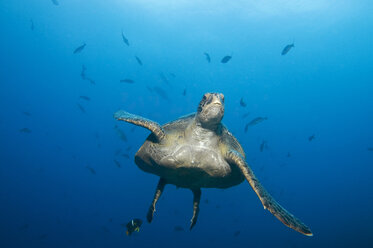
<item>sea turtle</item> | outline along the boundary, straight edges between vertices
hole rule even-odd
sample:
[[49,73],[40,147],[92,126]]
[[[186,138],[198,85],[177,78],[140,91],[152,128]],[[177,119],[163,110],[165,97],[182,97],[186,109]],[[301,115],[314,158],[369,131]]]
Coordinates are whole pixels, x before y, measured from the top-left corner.
[[196,224],[199,211],[199,204],[201,196],[201,188],[228,188],[240,184],[246,179],[259,198],[265,209],[267,209],[285,225],[307,236],[312,236],[311,230],[298,219],[282,207],[265,189],[260,183],[247,163],[243,149],[237,140],[221,122],[224,114],[224,95],[219,93],[206,93],[200,102],[196,113],[190,114],[163,125],[142,117],[120,110],[113,115],[116,119],[131,123],[148,129],[152,132],[135,155],[135,162],[139,168],[146,172],[154,174],[160,177],[153,200],[147,214],[148,223],[152,221],[156,205],[166,184],[172,184],[178,187],[191,189],[194,195],[193,204],[193,216],[191,220],[190,230]]

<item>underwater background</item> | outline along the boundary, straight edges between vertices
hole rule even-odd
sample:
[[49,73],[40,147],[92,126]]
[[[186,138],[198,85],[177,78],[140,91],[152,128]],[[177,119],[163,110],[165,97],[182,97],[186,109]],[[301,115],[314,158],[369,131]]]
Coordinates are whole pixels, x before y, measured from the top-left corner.
[[[185,0],[26,0],[2,1],[0,7],[0,247],[232,247],[373,247],[373,179],[373,3],[368,0],[261,1]],[[191,232],[189,226],[192,213],[192,191],[167,185],[157,207],[153,222],[148,224],[145,217],[159,178],[141,171],[134,163],[133,156],[149,134],[148,130],[115,120],[112,114],[120,109],[146,117],[162,124],[197,110],[199,102],[205,92],[222,92],[225,96],[225,114],[223,122],[242,144],[249,164],[267,190],[287,209],[312,229],[314,237],[304,236],[285,226],[264,208],[247,182],[228,189],[203,189],[198,223]],[[135,217],[144,220],[139,232],[126,237],[126,224]],[[257,117],[267,117],[265,121],[245,129],[246,124]],[[282,56],[283,47],[294,43],[294,47]],[[220,62],[225,55],[233,57],[226,63]],[[210,63],[204,53],[210,54]]]

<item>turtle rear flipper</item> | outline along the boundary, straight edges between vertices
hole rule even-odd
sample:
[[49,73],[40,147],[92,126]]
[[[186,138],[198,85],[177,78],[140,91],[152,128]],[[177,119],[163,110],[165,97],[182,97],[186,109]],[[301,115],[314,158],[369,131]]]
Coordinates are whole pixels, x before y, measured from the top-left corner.
[[119,110],[114,114],[114,118],[118,120],[126,121],[126,122],[149,129],[153,134],[157,137],[158,141],[162,140],[165,135],[163,128],[156,122],[150,120],[140,116],[132,114],[122,110]]
[[261,184],[254,174],[253,172],[246,162],[242,155],[235,151],[229,151],[226,156],[227,161],[234,164],[239,168],[250,185],[258,196],[264,207],[264,208],[268,210],[285,225],[305,235],[309,236],[313,236],[313,235],[309,227],[308,227],[298,219],[279,204],[267,191]]

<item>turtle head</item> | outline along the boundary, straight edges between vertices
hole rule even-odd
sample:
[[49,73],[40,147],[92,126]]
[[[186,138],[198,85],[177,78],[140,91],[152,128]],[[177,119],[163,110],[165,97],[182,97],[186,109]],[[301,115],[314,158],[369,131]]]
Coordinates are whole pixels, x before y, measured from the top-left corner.
[[210,129],[214,129],[218,126],[222,119],[224,115],[224,95],[220,93],[206,93],[203,97],[199,104],[197,112],[197,120],[201,125],[202,127]]

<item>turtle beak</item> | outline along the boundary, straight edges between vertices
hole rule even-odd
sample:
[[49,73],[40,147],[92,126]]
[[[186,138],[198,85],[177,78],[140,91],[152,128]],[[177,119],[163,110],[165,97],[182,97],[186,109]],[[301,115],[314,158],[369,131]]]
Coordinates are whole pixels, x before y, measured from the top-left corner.
[[224,102],[224,95],[222,94],[215,94],[213,97],[212,101],[210,102],[213,104],[222,105]]

